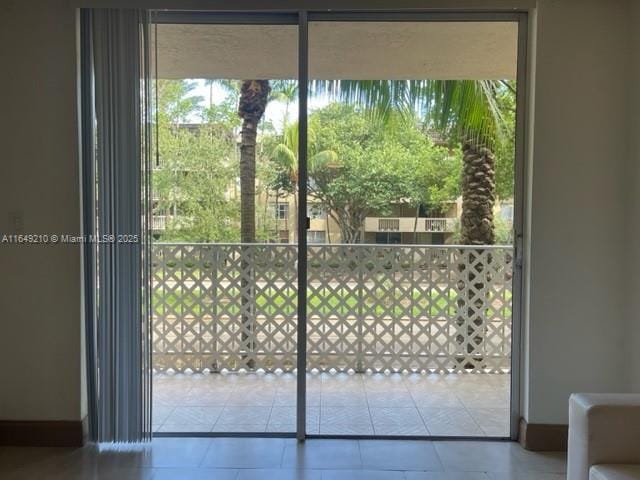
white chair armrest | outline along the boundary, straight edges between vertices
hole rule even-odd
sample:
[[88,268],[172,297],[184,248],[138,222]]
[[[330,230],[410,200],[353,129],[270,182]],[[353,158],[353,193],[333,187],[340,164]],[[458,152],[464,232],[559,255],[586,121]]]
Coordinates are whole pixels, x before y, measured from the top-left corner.
[[590,473],[589,480],[636,480],[640,479],[640,465],[633,465],[617,464],[615,465],[596,465],[590,468]]
[[590,467],[597,464],[640,463],[640,394],[572,394],[569,401],[569,434],[567,480],[588,480]]

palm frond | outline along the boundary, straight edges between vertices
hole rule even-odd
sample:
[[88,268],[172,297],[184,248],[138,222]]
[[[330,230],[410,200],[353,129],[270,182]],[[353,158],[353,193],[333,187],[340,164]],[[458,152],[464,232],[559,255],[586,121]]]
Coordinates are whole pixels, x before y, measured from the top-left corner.
[[504,120],[497,101],[498,82],[491,80],[428,80],[430,81],[413,82],[409,101],[413,109],[420,112],[429,128],[436,130],[447,137],[462,141],[471,141],[477,144],[492,147],[504,136]]
[[[283,142],[291,151],[295,152],[296,158],[298,154],[299,138],[299,125],[297,121],[285,127],[283,134]],[[314,152],[317,148],[317,136],[313,128],[309,127],[307,131],[307,144],[309,152]]]
[[357,106],[370,113],[372,119],[382,122],[388,121],[393,112],[404,112],[407,105],[406,99],[408,82],[400,81],[370,80],[312,80],[310,84],[310,91],[316,95],[324,95],[333,100],[345,102]]
[[288,170],[291,171],[297,170],[297,152],[293,151],[286,145],[281,143],[275,146],[271,154],[271,158],[275,163]]
[[[297,122],[286,127],[283,133],[283,141],[274,148],[271,154],[271,160],[282,167],[289,171],[293,177],[297,177],[298,165],[299,126]],[[315,132],[312,128],[308,128],[308,150],[309,154],[308,163],[310,173],[320,169],[337,166],[339,163],[338,155],[334,152],[330,150],[325,150],[315,153],[317,149],[317,145]]]
[[310,91],[317,95],[325,95],[332,99],[338,100],[361,107],[369,112],[374,120],[387,123],[395,112],[406,118],[413,118],[416,114],[423,118],[428,127],[438,131],[447,137],[463,141],[472,141],[480,145],[492,146],[503,137],[503,127],[504,121],[496,98],[498,89],[502,87],[499,81],[489,80],[315,80],[310,83]]
[[310,173],[328,168],[334,168],[339,166],[339,158],[336,152],[329,150],[325,150],[311,156],[308,160]]
[[270,81],[271,88],[270,99],[271,100],[286,102],[292,102],[296,100],[298,95],[298,84],[297,80],[276,79]]
[[205,79],[204,84],[208,86],[213,85],[220,86],[226,93],[233,94],[239,94],[241,82],[239,80],[221,79]]
[[298,154],[299,136],[299,130],[298,123],[296,122],[289,125],[287,125],[283,132],[283,141],[286,146],[295,153],[296,158]]

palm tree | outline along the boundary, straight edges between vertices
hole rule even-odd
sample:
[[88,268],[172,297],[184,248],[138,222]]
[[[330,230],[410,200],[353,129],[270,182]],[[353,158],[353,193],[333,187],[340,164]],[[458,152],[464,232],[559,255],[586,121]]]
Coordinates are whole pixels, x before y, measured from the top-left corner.
[[[245,244],[255,242],[256,236],[255,202],[256,192],[255,186],[256,166],[256,149],[258,125],[265,112],[271,88],[268,80],[243,80],[241,83],[238,113],[242,120],[240,151],[240,213],[241,217],[240,234],[243,251],[241,263],[241,290],[242,332],[241,337],[247,352],[254,352],[254,324],[255,312],[251,311],[252,300],[254,296],[254,292],[252,279],[253,260]],[[249,359],[246,364],[249,369],[254,368],[254,359]]]
[[242,120],[240,148],[240,198],[241,220],[241,243],[254,243],[256,236],[255,206],[256,147],[258,126],[265,112],[271,89],[268,80],[243,80],[241,84],[238,113]]
[[[298,151],[299,129],[297,122],[285,127],[283,133],[282,142],[276,145],[271,155],[271,159],[278,167],[281,171],[285,172],[288,177],[289,189],[288,193],[293,194],[295,211],[297,212],[298,208],[297,197],[296,193],[299,181],[298,158]],[[317,143],[315,133],[310,127],[307,131],[309,156],[308,154],[308,170],[311,176],[317,170],[337,163],[337,154],[330,150],[316,151]],[[294,227],[297,236],[297,222]]]
[[255,196],[256,152],[258,128],[266,109],[268,102],[272,100],[285,102],[285,127],[289,106],[296,98],[298,89],[296,80],[246,80],[206,79],[204,83],[209,87],[209,109],[213,109],[213,90],[216,85],[220,87],[228,93],[239,95],[238,114],[242,120],[240,148],[240,192],[241,214],[241,243],[254,243],[256,238],[255,229]]
[[[242,244],[254,243],[256,239],[256,151],[258,127],[266,109],[268,103],[272,98],[272,87],[269,80],[241,80],[238,113],[242,120],[240,151],[240,204],[241,216],[240,235]],[[243,341],[247,343],[246,347],[248,352],[254,352],[254,312],[249,311],[254,294],[249,277],[252,277],[253,260],[250,255],[244,254],[241,267],[244,274],[241,280],[241,296],[243,332],[241,336]],[[276,99],[283,99],[287,101],[295,97],[297,90],[297,81],[277,80],[275,84]],[[247,366],[253,369],[253,360],[248,360]]]

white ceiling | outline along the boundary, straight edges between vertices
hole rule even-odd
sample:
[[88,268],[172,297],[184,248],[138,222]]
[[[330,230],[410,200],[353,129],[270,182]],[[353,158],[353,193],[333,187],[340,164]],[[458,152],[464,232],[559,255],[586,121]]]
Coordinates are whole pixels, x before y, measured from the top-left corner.
[[[512,22],[317,22],[309,24],[309,74],[312,79],[514,79],[516,75],[517,51],[517,24]],[[297,77],[297,25],[231,25],[159,24],[158,29],[158,77],[165,78],[289,79]]]

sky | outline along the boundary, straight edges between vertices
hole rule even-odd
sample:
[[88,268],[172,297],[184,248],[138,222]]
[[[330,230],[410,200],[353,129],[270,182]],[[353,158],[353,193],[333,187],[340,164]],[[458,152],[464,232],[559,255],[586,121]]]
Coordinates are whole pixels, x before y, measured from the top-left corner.
[[[273,125],[277,132],[281,132],[285,114],[285,103],[278,101],[270,101],[265,112],[265,120],[270,121]],[[189,79],[190,82],[196,82],[196,87],[191,93],[195,96],[200,96],[204,98],[203,106],[208,105],[210,100],[210,87],[206,85],[204,79]],[[308,99],[308,110],[311,111],[325,106],[330,103],[329,99],[325,96],[320,97],[313,97]],[[214,84],[212,91],[214,100],[210,103],[216,104],[221,103],[225,100],[226,92],[222,87]],[[298,102],[296,101],[289,104],[289,113],[287,123],[291,123],[297,121],[298,117]],[[200,123],[201,119],[197,115],[188,120],[192,123]]]

